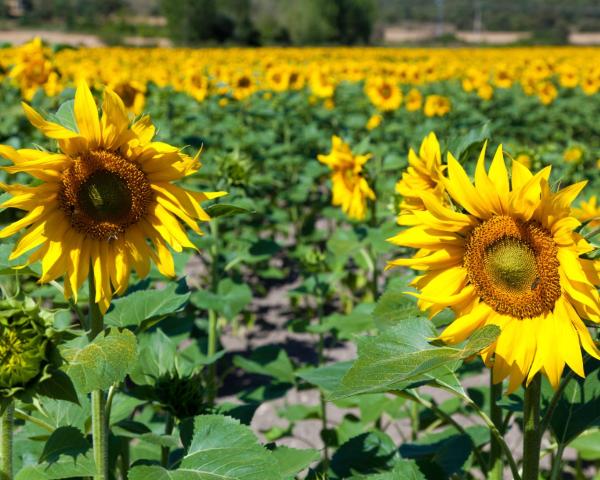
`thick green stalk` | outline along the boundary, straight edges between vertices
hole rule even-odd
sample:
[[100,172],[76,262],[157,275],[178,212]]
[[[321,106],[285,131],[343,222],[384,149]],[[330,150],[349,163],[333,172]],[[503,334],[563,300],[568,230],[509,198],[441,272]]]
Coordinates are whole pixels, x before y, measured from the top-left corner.
[[[210,224],[211,234],[213,238],[213,243],[210,249],[211,255],[211,291],[216,294],[218,287],[218,258],[219,252],[218,248],[219,234],[218,219],[211,219]],[[218,328],[218,320],[216,311],[212,310],[208,310],[209,319],[207,355],[210,357],[216,354],[219,335]],[[207,392],[207,399],[209,404],[213,404],[215,400],[217,392],[217,374],[216,363],[214,360],[208,367]]]
[[13,440],[14,418],[14,402],[11,402],[6,408],[0,420],[0,480],[12,480],[13,476]]
[[[106,397],[102,390],[92,391],[91,398],[93,451],[97,474],[95,480],[106,480],[109,478],[108,471],[108,421],[106,415]],[[89,290],[89,321],[90,329],[88,337],[90,341],[92,340],[104,330],[103,316],[98,305],[94,300],[95,290],[95,285],[93,272],[91,269],[88,280]]]
[[[503,417],[501,408],[498,405],[498,401],[501,397],[502,391],[502,382],[494,384],[492,380],[492,372],[490,369],[490,416],[491,420],[498,430],[503,434]],[[491,480],[503,480],[502,448],[501,444],[497,440],[494,435],[490,431],[490,470],[488,478]]]
[[537,480],[539,472],[541,437],[540,422],[541,376],[538,372],[525,391],[523,419],[524,430],[523,451],[523,480]]
[[[323,441],[324,442],[323,457],[323,470],[324,480],[328,478],[329,466],[330,462],[328,445],[327,443],[329,438],[326,432],[328,427],[327,410],[327,404],[323,392],[320,390],[320,399]],[[322,327],[323,315],[322,292],[317,288],[319,284],[317,276],[315,274],[315,294],[316,298],[318,323]],[[318,357],[318,365],[321,366],[325,360],[324,356],[325,344],[325,340],[323,332],[319,332]]]
[[[166,416],[165,435],[169,436],[173,433],[174,425],[174,417],[171,413],[167,411]],[[169,462],[170,448],[167,446],[163,446],[161,449],[161,465],[165,468],[169,468]]]

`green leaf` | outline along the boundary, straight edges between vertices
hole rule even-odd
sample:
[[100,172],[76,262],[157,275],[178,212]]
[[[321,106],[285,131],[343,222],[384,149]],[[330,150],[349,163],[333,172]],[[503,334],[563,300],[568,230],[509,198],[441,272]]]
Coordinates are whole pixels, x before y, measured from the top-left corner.
[[407,285],[407,279],[403,278],[395,278],[389,282],[385,291],[378,300],[373,313],[375,324],[379,329],[383,329],[394,326],[408,318],[421,315],[414,298],[403,293],[411,288]]
[[71,478],[92,477],[96,476],[96,466],[90,452],[85,456],[80,456],[75,459],[68,456],[61,456],[56,462],[25,466],[16,475],[15,480],[59,480]]
[[254,350],[249,359],[236,355],[233,361],[234,365],[250,373],[254,373],[269,376],[285,383],[293,383],[295,378],[293,365],[285,350],[279,347],[272,345],[268,345]]
[[300,377],[311,384],[315,385],[326,393],[332,392],[340,388],[342,379],[349,371],[353,363],[352,361],[347,361],[343,362],[339,362],[316,368],[308,368],[296,371],[296,376]]
[[331,469],[338,478],[348,478],[354,473],[358,473],[367,474],[389,469],[398,459],[398,453],[394,442],[389,436],[379,430],[374,432],[366,433],[353,437],[347,442],[340,446],[331,459]]
[[193,293],[191,297],[191,302],[199,308],[209,310],[214,310],[229,320],[233,320],[252,300],[252,290],[245,284],[239,284],[228,278],[220,281],[217,288],[217,293],[201,290]]
[[110,388],[110,386],[123,380],[125,376],[131,369],[135,363],[137,355],[137,346],[135,334],[127,330],[120,331],[116,329],[109,329],[96,337],[91,343],[80,349],[65,351],[65,357],[68,361],[67,372],[79,390],[84,393],[89,393],[94,390]]
[[353,476],[350,480],[398,480],[400,479],[405,480],[426,480],[426,477],[423,475],[418,466],[413,460],[401,460],[396,463],[391,471],[378,474]]
[[400,448],[400,454],[405,458],[415,459],[420,470],[421,470],[427,479],[446,479],[459,472],[471,453],[472,448],[472,444],[468,435],[448,435],[448,431],[428,435],[416,442],[411,444],[405,443]]
[[583,460],[592,461],[600,460],[600,430],[594,429],[585,432],[571,442],[569,446],[577,451]]
[[211,218],[223,217],[227,217],[242,214],[255,213],[250,210],[238,206],[220,203],[217,203],[205,208],[205,210]]
[[600,426],[600,361],[590,358],[584,364],[586,375],[585,379],[577,378],[572,378],[566,387],[553,414],[550,425],[558,442],[566,445],[584,431],[590,428]]
[[362,338],[358,341],[359,354],[358,359],[342,380],[341,387],[332,394],[331,398],[336,399],[358,394],[402,390],[417,382],[431,382],[457,369],[462,359],[470,357],[495,340],[501,331],[497,326],[489,325],[475,332],[463,349],[451,347],[436,347],[430,344],[429,340],[437,335],[432,323],[424,318],[408,318],[395,327],[387,329],[377,336]]
[[272,455],[276,460],[278,464],[282,479],[292,479],[300,472],[306,468],[308,468],[310,464],[318,460],[320,456],[319,451],[314,449],[297,449],[284,446],[278,446],[272,451]]
[[476,158],[482,148],[485,141],[490,138],[491,134],[488,123],[486,123],[479,129],[470,130],[467,134],[450,141],[448,145],[448,149],[458,160],[463,165],[474,158]]
[[80,403],[75,388],[71,379],[67,374],[60,370],[58,370],[53,372],[51,377],[41,382],[37,388],[37,394],[57,400],[63,400],[78,404]]
[[91,447],[81,431],[77,427],[65,426],[57,429],[51,434],[45,444],[44,449],[39,461],[41,463],[46,462],[53,463],[57,461],[61,455],[72,456],[75,460],[80,455],[84,455]]
[[144,322],[162,317],[176,312],[182,309],[190,297],[190,293],[183,283],[170,283],[167,287],[161,290],[148,290],[136,291],[126,296],[113,300],[113,307],[106,315],[104,319],[106,325],[118,327],[139,327]]
[[0,275],[35,275],[35,273],[30,267],[20,268],[16,268],[23,264],[23,260],[17,259],[9,260],[9,257],[12,252],[14,248],[14,243],[5,243],[3,242],[0,246]]
[[128,480],[281,480],[281,476],[277,459],[266,449],[260,445],[251,430],[234,419],[229,417],[214,415],[202,415],[194,418],[194,434],[189,448],[182,460],[178,469],[174,471],[169,471],[161,467],[151,466],[137,466],[131,469]]
[[79,132],[74,113],[74,100],[68,100],[62,104],[57,111],[52,117],[55,122],[70,130],[75,132]]

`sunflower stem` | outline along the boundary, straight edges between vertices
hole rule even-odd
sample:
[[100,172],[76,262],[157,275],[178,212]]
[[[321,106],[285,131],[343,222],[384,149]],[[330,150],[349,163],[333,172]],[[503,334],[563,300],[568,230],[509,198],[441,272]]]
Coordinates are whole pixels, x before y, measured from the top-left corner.
[[539,472],[540,451],[541,443],[540,417],[541,379],[541,375],[538,372],[525,391],[523,419],[524,430],[523,449],[523,480],[537,480]]
[[[327,413],[327,404],[322,390],[320,394],[321,418],[322,422],[322,438],[324,444],[322,470],[323,470],[324,480],[327,480],[330,461],[328,443],[329,437],[327,433],[328,422]],[[319,326],[322,326],[323,322],[323,304],[322,297],[324,296],[324,292],[319,287],[319,280],[317,274],[314,275],[315,283],[315,295],[317,308],[316,313]],[[324,332],[319,332],[318,355],[318,366],[321,366],[325,361],[325,341]]]
[[[173,433],[174,425],[174,417],[171,412],[167,411],[166,416],[165,435],[169,436]],[[165,468],[169,468],[169,462],[170,448],[167,446],[163,446],[161,449],[161,465]]]
[[[211,255],[211,291],[216,294],[218,289],[218,259],[219,251],[218,247],[219,235],[219,231],[218,220],[214,218],[210,222],[210,228],[213,239],[213,243],[210,249]],[[207,356],[210,358],[217,353],[217,346],[219,334],[218,329],[218,320],[216,311],[209,309],[208,314],[209,318]],[[217,394],[217,376],[216,361],[213,361],[208,367],[207,390],[207,399],[209,404],[213,404]]]
[[[108,479],[108,423],[106,415],[106,398],[103,390],[94,390],[91,395],[92,423],[93,453],[96,466],[96,480],[104,480]],[[89,295],[89,324],[90,328],[88,336],[89,340],[91,341],[104,330],[103,316],[98,305],[95,301],[94,297],[95,291],[95,284],[93,270],[91,269],[88,277]]]
[[15,409],[14,402],[13,400],[6,408],[0,419],[0,440],[1,444],[0,451],[0,480],[12,480],[13,476],[13,441],[14,419],[14,413]]
[[[498,430],[503,434],[503,423],[502,410],[498,405],[498,401],[501,397],[502,391],[502,383],[494,383],[492,379],[492,372],[490,369],[490,416],[491,420]],[[490,431],[490,470],[488,478],[491,480],[503,480],[502,450],[502,447]]]

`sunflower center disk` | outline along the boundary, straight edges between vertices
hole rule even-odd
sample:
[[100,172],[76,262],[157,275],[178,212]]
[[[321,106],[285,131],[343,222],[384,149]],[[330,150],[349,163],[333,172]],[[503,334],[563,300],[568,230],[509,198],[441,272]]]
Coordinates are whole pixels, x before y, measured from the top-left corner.
[[117,174],[103,170],[98,170],[89,177],[81,186],[78,193],[79,202],[84,212],[97,221],[117,221],[127,216],[131,208],[132,199],[126,183]]
[[509,290],[513,290],[516,292],[523,292],[531,288],[537,277],[537,273],[535,261],[535,255],[529,246],[519,241],[512,238],[505,238],[490,246],[486,251],[484,258],[484,262],[487,272],[496,283]]
[[464,261],[470,283],[474,285],[480,298],[498,313],[520,318],[529,318],[539,316],[552,310],[561,293],[556,246],[550,233],[535,221],[523,222],[508,216],[494,216],[474,229],[467,240]]
[[85,153],[74,159],[71,165],[63,174],[60,194],[61,208],[70,218],[73,228],[83,234],[101,240],[109,240],[119,238],[128,227],[136,223],[146,215],[148,207],[154,198],[148,179],[137,163],[128,160],[116,153],[103,150],[93,150]]

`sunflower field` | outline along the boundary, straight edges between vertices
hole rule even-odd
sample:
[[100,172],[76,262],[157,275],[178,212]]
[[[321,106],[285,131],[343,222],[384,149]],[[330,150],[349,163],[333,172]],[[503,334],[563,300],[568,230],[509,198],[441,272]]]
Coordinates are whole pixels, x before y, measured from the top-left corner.
[[429,479],[600,479],[600,70],[600,49],[564,47],[421,49],[363,48],[152,49],[51,47],[36,39],[23,46],[0,48],[0,480],[43,480],[77,478],[146,480]]

